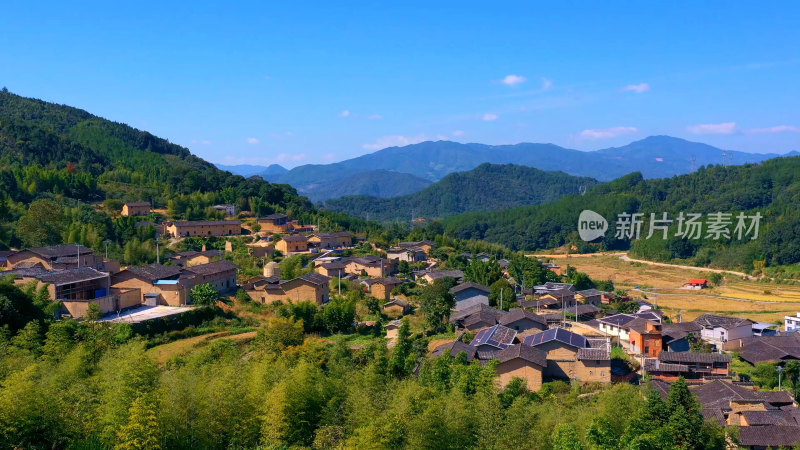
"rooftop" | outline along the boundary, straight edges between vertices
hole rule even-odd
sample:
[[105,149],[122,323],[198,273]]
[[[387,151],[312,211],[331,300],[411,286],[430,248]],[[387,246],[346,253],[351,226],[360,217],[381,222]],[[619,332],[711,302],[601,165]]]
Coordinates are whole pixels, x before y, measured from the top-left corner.
[[497,325],[479,331],[471,343],[472,346],[477,347],[483,345],[488,345],[500,349],[505,349],[513,343],[517,333],[516,331],[502,325]]
[[138,277],[151,281],[155,281],[161,279],[169,278],[178,276],[181,272],[181,267],[175,266],[168,266],[157,264],[150,264],[152,265],[138,266],[130,266],[126,269]]
[[92,249],[86,247],[78,244],[61,244],[53,246],[37,247],[28,249],[29,251],[46,258],[52,259],[60,257],[82,255],[95,253]]
[[529,336],[524,339],[524,344],[532,346],[538,346],[553,341],[558,341],[577,348],[588,348],[589,346],[588,340],[583,336],[572,332],[562,328],[552,328],[545,331]]
[[177,227],[198,226],[213,226],[236,225],[241,225],[241,221],[237,220],[225,220],[221,221],[186,221],[172,222],[167,225],[173,225]]
[[45,272],[36,277],[45,283],[49,283],[57,286],[94,280],[107,278],[110,274],[102,272],[90,267],[80,267],[76,268],[56,271]]
[[730,329],[753,323],[748,319],[744,318],[709,314],[704,314],[695,319],[695,322],[705,328],[715,328],[719,327],[725,329]]
[[514,308],[509,310],[506,314],[499,318],[499,323],[506,326],[520,320],[526,319],[546,325],[547,323],[545,319],[541,316],[526,310],[518,308]]
[[186,271],[202,275],[211,275],[238,269],[238,265],[226,260],[221,260],[205,264],[192,266],[185,269]]
[[705,363],[709,364],[714,363],[730,363],[732,359],[729,354],[710,353],[676,352],[664,351],[659,354],[659,360],[664,362],[677,363]]
[[478,283],[471,282],[467,282],[458,285],[450,289],[450,293],[456,293],[464,291],[468,289],[475,289],[487,293],[487,294],[492,291],[487,287]]

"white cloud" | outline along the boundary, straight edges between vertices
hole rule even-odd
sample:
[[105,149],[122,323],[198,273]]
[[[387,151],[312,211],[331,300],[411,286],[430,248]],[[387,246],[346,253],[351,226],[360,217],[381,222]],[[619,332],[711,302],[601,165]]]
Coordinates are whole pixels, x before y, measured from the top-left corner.
[[251,145],[255,145],[260,144],[260,140],[254,137],[250,137],[246,139],[247,143]]
[[508,86],[516,86],[523,83],[527,81],[525,77],[512,74],[508,75],[501,80],[501,84],[502,83]]
[[367,119],[372,120],[378,120],[383,119],[383,116],[379,114],[374,114],[367,116]]
[[349,110],[343,110],[343,111],[339,113],[339,117],[349,117],[351,114]]
[[212,142],[209,140],[192,140],[191,143],[197,145],[201,145],[208,146],[212,145]]
[[614,138],[623,135],[637,132],[638,128],[632,127],[621,126],[619,127],[615,127],[604,129],[588,129],[584,130],[580,133],[580,137],[586,139],[605,139]]
[[323,160],[330,163],[330,162],[334,162],[336,159],[336,154],[332,153],[328,153],[323,156]]
[[489,113],[482,115],[482,120],[487,121],[492,121],[500,119],[498,118],[500,117],[496,114]]
[[622,88],[620,92],[633,92],[638,94],[650,91],[650,85],[647,83],[636,84],[628,85]]
[[456,130],[451,133],[453,137],[460,137],[465,135],[465,132],[461,130]]
[[794,133],[800,132],[800,128],[794,126],[784,125],[775,126],[766,128],[761,128],[748,130],[748,133],[771,133],[792,132],[796,132]]
[[553,81],[547,78],[543,77],[541,78],[542,82],[541,89],[542,91],[546,91],[550,90],[553,86]]
[[424,133],[416,136],[404,136],[400,135],[384,136],[377,139],[375,143],[369,144],[363,144],[362,147],[369,150],[378,150],[390,147],[397,147],[415,144],[426,140]]
[[699,124],[686,127],[688,131],[694,134],[735,134],[738,130],[735,122],[724,122],[726,123],[712,124]]

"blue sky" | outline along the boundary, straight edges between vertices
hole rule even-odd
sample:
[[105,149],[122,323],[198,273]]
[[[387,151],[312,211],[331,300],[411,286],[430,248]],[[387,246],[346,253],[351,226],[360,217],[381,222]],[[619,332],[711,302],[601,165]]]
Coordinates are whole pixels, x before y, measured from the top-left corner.
[[372,2],[193,2],[178,6],[169,2],[35,2],[13,0],[4,4],[0,28],[0,84],[19,94],[72,105],[169,139],[214,162],[295,165],[339,161],[388,146],[438,139],[485,143],[548,142],[584,150],[621,145],[650,135],[668,134],[740,151],[781,153],[800,148],[800,4],[793,2],[681,2],[681,7],[631,2],[399,2],[393,6]]

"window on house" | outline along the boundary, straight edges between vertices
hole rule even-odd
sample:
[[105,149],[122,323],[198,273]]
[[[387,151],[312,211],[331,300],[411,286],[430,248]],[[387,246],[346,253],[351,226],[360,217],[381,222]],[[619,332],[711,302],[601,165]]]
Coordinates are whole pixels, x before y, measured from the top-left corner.
[[605,372],[603,371],[601,371],[601,376],[605,376]]

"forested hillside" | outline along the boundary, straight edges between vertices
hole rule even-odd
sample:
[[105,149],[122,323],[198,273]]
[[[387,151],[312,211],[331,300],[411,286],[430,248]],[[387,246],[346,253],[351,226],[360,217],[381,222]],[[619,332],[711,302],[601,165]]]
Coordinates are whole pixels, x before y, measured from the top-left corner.
[[[259,215],[280,211],[311,224],[319,221],[332,230],[356,225],[346,216],[328,214],[320,218],[310,202],[288,185],[272,184],[257,178],[245,178],[222,170],[192,154],[185,148],[141,130],[100,118],[80,109],[19,96],[4,90],[0,93],[0,247],[48,245],[65,242],[78,242],[100,251],[109,241],[111,255],[132,263],[146,261],[155,254],[152,227],[136,227],[136,218],[115,217],[124,201],[150,201],[155,208],[164,208],[168,218],[194,220],[218,218],[219,213],[208,207],[221,203],[237,204],[237,210]],[[124,255],[144,255],[128,258]]]
[[569,194],[578,193],[581,187],[590,187],[598,183],[595,179],[571,176],[561,172],[547,172],[525,166],[482,164],[474,170],[447,175],[440,181],[418,192],[401,197],[382,199],[370,196],[356,196],[330,200],[324,203],[325,208],[355,216],[380,221],[408,220],[412,214],[416,217],[441,218],[467,212],[491,211],[550,202]]
[[[673,222],[666,240],[659,237],[636,240],[632,246],[633,254],[647,259],[666,260],[681,259],[693,264],[753,270],[766,266],[793,264],[800,261],[800,242],[796,238],[800,230],[800,157],[787,157],[769,160],[757,165],[704,167],[692,174],[663,179],[645,180],[637,173],[591,188],[584,196],[572,195],[552,203],[488,213],[473,213],[453,217],[445,221],[446,231],[455,237],[481,239],[505,244],[514,249],[531,250],[555,248],[570,243],[582,251],[622,249],[630,248],[629,240],[615,240],[615,221],[618,213],[644,212],[645,222],[642,227],[642,237],[647,236],[650,213],[668,212],[670,218],[675,219],[679,213],[732,213],[732,230],[736,223],[735,216],[743,211],[749,215],[762,214],[758,239],[723,238],[715,240],[704,233],[701,239],[676,238],[677,224]],[[608,220],[610,229],[598,244],[584,244],[577,235],[577,225],[579,213],[585,209],[596,211]]]
[[316,202],[348,196],[355,196],[368,195],[383,198],[397,197],[417,192],[431,185],[431,181],[406,173],[402,173],[389,170],[372,170],[356,174],[327,184],[315,186],[302,194],[309,196],[310,200]]

